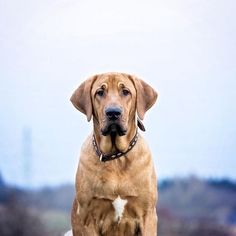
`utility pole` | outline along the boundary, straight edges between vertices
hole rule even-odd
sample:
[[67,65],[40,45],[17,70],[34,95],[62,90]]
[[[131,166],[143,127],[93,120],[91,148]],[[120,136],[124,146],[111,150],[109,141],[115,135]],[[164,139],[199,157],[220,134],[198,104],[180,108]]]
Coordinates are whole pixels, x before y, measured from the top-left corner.
[[28,187],[31,186],[32,182],[31,183],[32,177],[32,131],[30,127],[24,127],[22,133],[22,146],[23,164],[23,171],[24,185]]

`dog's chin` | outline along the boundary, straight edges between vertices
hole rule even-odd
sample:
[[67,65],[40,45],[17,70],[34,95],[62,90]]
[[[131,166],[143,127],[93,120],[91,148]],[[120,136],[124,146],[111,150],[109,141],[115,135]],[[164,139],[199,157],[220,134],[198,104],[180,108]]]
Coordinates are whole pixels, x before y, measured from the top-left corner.
[[116,136],[116,135],[120,136],[124,136],[126,134],[127,130],[121,125],[117,123],[112,123],[108,125],[107,125],[102,129],[101,130],[102,135],[104,136],[108,136],[108,135],[112,136]]

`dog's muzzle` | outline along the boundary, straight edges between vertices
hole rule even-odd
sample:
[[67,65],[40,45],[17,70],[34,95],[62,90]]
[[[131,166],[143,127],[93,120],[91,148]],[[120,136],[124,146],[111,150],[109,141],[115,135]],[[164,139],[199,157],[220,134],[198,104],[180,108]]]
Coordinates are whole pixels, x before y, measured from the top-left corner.
[[117,135],[122,136],[126,134],[126,130],[121,123],[122,109],[116,106],[112,106],[114,107],[109,107],[105,109],[105,113],[107,122],[105,127],[101,130],[103,136],[111,135]]

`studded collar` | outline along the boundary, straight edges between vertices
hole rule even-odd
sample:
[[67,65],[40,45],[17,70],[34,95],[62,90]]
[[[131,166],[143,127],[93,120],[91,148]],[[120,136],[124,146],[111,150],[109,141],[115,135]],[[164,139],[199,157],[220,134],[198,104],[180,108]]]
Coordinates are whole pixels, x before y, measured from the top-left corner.
[[125,152],[117,152],[109,154],[103,154],[100,150],[97,144],[95,137],[95,135],[93,135],[93,137],[92,141],[95,151],[101,162],[104,162],[113,160],[121,157],[122,156],[123,156],[129,152],[135,145],[137,143],[138,137],[138,133],[136,130],[136,133],[132,140],[131,141],[128,148]]

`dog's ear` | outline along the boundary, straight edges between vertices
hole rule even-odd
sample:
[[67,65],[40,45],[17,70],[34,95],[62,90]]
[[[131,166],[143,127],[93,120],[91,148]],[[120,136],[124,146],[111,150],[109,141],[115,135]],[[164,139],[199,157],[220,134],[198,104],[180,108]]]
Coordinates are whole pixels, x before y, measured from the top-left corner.
[[153,105],[155,103],[158,96],[157,92],[149,85],[145,82],[144,81],[133,76],[131,77],[134,79],[132,79],[136,89],[137,95],[137,112],[138,116],[142,121],[144,118],[144,116],[147,110],[149,110]]
[[98,76],[92,76],[81,84],[74,92],[71,97],[70,100],[75,107],[76,108],[87,116],[87,120],[90,121],[92,117],[92,112],[93,108],[92,107],[91,92],[92,86],[97,77]]

